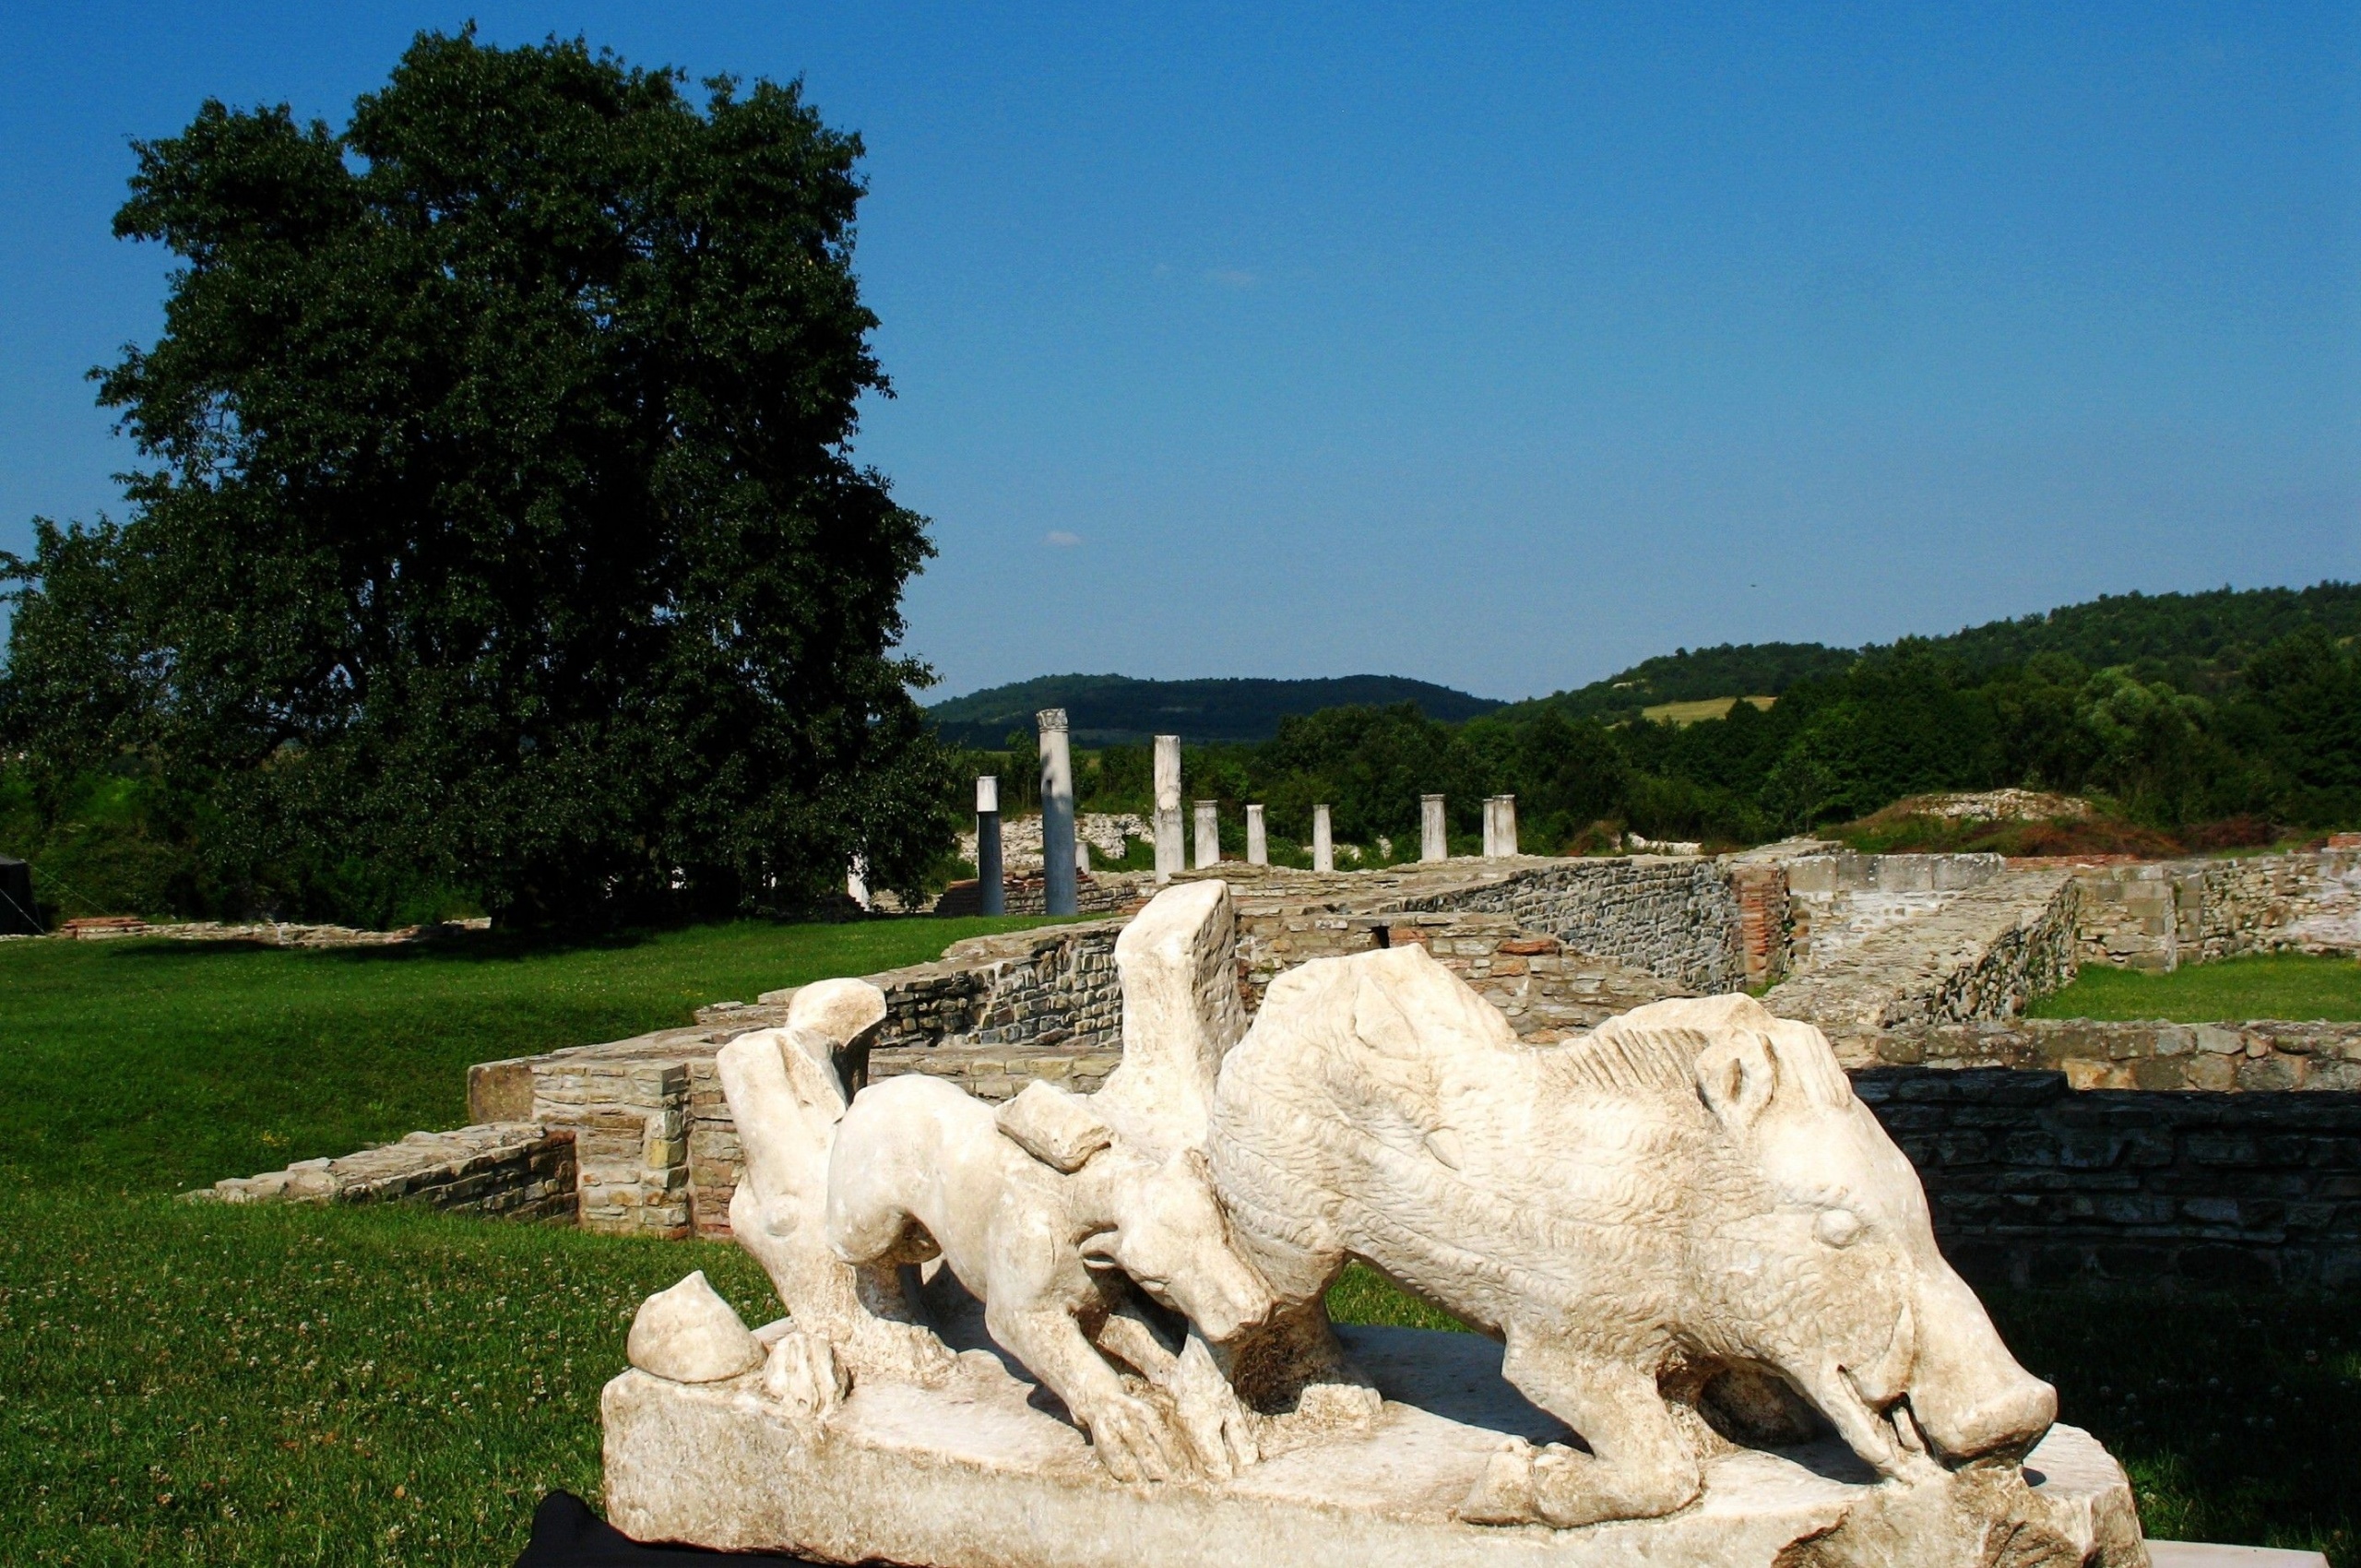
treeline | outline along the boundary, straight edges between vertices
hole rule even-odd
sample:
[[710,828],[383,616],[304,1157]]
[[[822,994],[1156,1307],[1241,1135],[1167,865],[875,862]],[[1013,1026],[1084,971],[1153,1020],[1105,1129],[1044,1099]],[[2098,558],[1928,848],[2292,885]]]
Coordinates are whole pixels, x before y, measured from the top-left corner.
[[[2021,785],[2094,797],[2129,823],[2177,833],[2235,818],[2306,830],[2361,824],[2361,651],[2316,624],[2281,637],[2225,669],[2214,655],[2201,691],[2174,683],[2153,660],[2095,669],[2061,651],[1983,668],[1939,644],[1913,641],[1857,659],[1836,672],[1796,681],[1766,712],[1738,702],[1726,719],[1687,725],[1593,718],[1545,701],[1451,726],[1406,705],[1338,708],[1284,720],[1267,743],[1192,749],[1184,754],[1189,796],[1222,799],[1229,822],[1247,801],[1264,802],[1274,835],[1297,842],[1308,836],[1311,806],[1328,802],[1341,841],[1415,840],[1422,793],[1444,792],[1454,836],[1477,836],[1485,796],[1515,793],[1524,847],[1536,852],[1581,852],[1635,831],[1648,837],[1746,843],[1861,818],[1917,792]],[[1152,808],[1147,748],[1111,746],[1082,759],[1076,787],[1084,809],[1146,812]],[[966,754],[960,772],[1003,771],[1018,807],[1029,802],[1035,759],[1022,744],[1007,754]]]
[[1979,681],[2045,654],[2062,654],[2092,671],[2131,665],[2142,683],[2164,682],[2183,691],[2210,695],[2234,690],[2247,663],[2270,646],[2301,631],[2317,630],[2341,641],[2361,635],[2361,585],[2325,582],[2303,588],[2220,589],[2190,594],[2118,595],[1967,628],[1947,636],[1904,639],[1891,646],[1852,649],[1816,644],[1764,643],[1682,649],[1652,658],[1607,679],[1510,708],[1510,716],[1552,706],[1572,717],[1595,717],[1609,721],[1635,719],[1650,705],[1744,695],[1779,695],[1804,683],[1839,678],[1860,659],[1925,651],[1952,660]]

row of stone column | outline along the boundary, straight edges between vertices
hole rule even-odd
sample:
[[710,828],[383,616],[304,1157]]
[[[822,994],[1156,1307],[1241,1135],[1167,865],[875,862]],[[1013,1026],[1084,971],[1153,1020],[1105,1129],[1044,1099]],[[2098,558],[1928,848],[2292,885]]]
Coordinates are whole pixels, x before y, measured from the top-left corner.
[[[1486,799],[1482,828],[1482,855],[1486,858],[1508,858],[1519,854],[1514,794],[1498,794]],[[1427,863],[1449,859],[1445,794],[1422,794],[1420,861]]]
[[[1048,914],[1076,913],[1076,877],[1087,868],[1087,848],[1076,837],[1069,727],[1064,709],[1038,712],[1045,893]],[[1182,868],[1184,847],[1181,814],[1182,783],[1180,736],[1156,736],[1153,748],[1154,843],[1157,881],[1167,882]],[[990,915],[1006,912],[997,776],[977,778],[978,870],[981,912]],[[1485,803],[1483,855],[1501,859],[1518,853],[1513,794],[1490,796]],[[1194,803],[1193,865],[1202,870],[1219,863],[1218,802],[1201,799]],[[1444,795],[1422,796],[1421,861],[1448,860]],[[1335,870],[1331,809],[1326,803],[1312,807],[1311,856],[1315,872]],[[1251,802],[1246,809],[1246,863],[1269,864],[1264,805]]]

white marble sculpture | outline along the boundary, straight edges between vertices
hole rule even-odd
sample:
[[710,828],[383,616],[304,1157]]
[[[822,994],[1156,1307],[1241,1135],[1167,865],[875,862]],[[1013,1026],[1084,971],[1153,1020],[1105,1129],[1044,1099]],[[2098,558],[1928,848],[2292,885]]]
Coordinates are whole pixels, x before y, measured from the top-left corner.
[[[2084,1434],[2053,1426],[2054,1393],[2022,1370],[1938,1251],[1916,1173],[1857,1098],[1821,1034],[1737,996],[1655,1004],[1560,1046],[1522,1045],[1499,1013],[1418,946],[1318,961],[1278,978],[1247,1028],[1227,888],[1209,880],[1160,894],[1119,939],[1125,1060],[1097,1096],[1038,1085],[998,1108],[923,1076],[861,1086],[884,998],[852,981],[800,992],[787,1028],[732,1041],[719,1065],[747,1161],[732,1224],[777,1285],[789,1318],[750,1333],[697,1277],[649,1301],[606,1398],[608,1506],[635,1537],[950,1568],[1232,1568],[1299,1563],[1863,1568],[2133,1568],[2146,1560],[2121,1470]],[[1354,1257],[1490,1336],[1330,1326],[1323,1295]]]
[[1352,1255],[1505,1342],[1504,1376],[1583,1436],[1590,1450],[1506,1451],[1466,1502],[1462,1517],[1571,1526],[1669,1513],[1698,1496],[1703,1455],[1672,1407],[1734,1371],[1759,1395],[1766,1372],[1810,1402],[1863,1460],[1896,1479],[1932,1475],[1940,1461],[2022,1456],[2053,1423],[2055,1393],[2015,1364],[1975,1297],[1938,1253],[1921,1187],[1907,1161],[1858,1099],[1817,1028],[1777,1019],[1743,994],[1654,1004],[1608,1021],[1588,1037],[1546,1051],[1523,1046],[1499,1013],[1427,954],[1416,945],[1303,967],[1271,985],[1255,1028],[1223,1069],[1211,1140],[1220,1190],[1245,1250],[1300,1322],[1284,1326],[1293,1367],[1328,1365],[1321,1298]]

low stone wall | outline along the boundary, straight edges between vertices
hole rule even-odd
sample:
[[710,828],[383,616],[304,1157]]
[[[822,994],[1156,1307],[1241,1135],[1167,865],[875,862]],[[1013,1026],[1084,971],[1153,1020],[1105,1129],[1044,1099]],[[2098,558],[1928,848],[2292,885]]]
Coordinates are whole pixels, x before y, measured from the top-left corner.
[[1692,992],[1618,960],[1571,950],[1556,937],[1534,932],[1507,916],[1452,910],[1343,913],[1320,906],[1249,906],[1240,911],[1239,945],[1241,998],[1250,1015],[1258,1010],[1268,983],[1287,970],[1314,959],[1418,944],[1501,1010],[1520,1037],[1535,1043],[1551,1042],[1646,1003]]
[[326,948],[401,945],[448,939],[490,928],[488,917],[380,931],[329,924],[308,924],[274,921],[226,922],[206,921],[149,922],[136,915],[72,919],[61,924],[55,934],[68,940],[98,940],[145,937],[196,942],[246,943],[282,947]]
[[1892,1031],[2019,1016],[2029,1002],[2058,989],[2073,977],[2080,891],[2071,873],[2062,869],[2009,870],[1956,895],[1938,913],[1877,932],[1839,955],[1769,992],[1764,1000],[1774,1013],[1821,1027],[1849,1065],[1877,1062],[1881,1042]]
[[2084,866],[2074,873],[2085,894],[2079,932],[2079,960],[2160,972],[2194,963],[2262,951],[2361,953],[2361,851],[2345,849],[2224,859]]
[[[888,1017],[876,1043],[881,1050],[970,1046],[1090,1048],[1120,1039],[1121,999],[1113,960],[1113,947],[1123,922],[1119,920],[1062,925],[964,941],[947,947],[941,960],[865,977],[884,992]],[[763,992],[759,1002],[783,1020],[797,988]]]
[[1877,932],[1940,912],[1966,892],[1991,881],[2007,868],[2002,856],[1992,854],[1868,855],[1844,850],[1795,858],[1784,861],[1789,909],[1786,966],[1790,973],[1802,973],[1855,950]]
[[2255,1020],[2191,1025],[2158,1020],[2022,1019],[1892,1031],[1878,1043],[1878,1059],[1888,1063],[1958,1068],[2061,1070],[2072,1088],[2269,1092],[2281,1091],[2361,1092],[2361,1024]]
[[282,1170],[222,1181],[185,1195],[192,1199],[236,1204],[279,1202],[352,1205],[395,1201],[513,1219],[574,1219],[577,1182],[574,1132],[530,1123],[500,1123],[436,1133],[416,1132],[397,1142],[338,1158],[302,1161]]
[[[1109,913],[1134,909],[1155,892],[1153,873],[1079,873],[1076,879],[1076,914]],[[1003,912],[1010,915],[1047,915],[1047,880],[1039,873],[1003,876]],[[926,912],[941,917],[969,916],[982,914],[980,886],[975,878],[952,882]]]
[[1710,859],[1643,856],[1510,861],[1497,877],[1436,892],[1406,891],[1401,908],[1412,911],[1449,909],[1505,915],[1526,931],[1554,936],[1569,949],[1620,962],[1698,994],[1738,990],[1747,972],[1739,904],[1725,867]]
[[1855,1087],[1919,1170],[1945,1254],[1972,1282],[2049,1285],[2082,1281],[2153,1286],[2349,1288],[2361,1282],[2361,1096],[2343,1094],[2216,1094],[2070,1089],[2061,1073],[1888,1068],[1856,1073]]

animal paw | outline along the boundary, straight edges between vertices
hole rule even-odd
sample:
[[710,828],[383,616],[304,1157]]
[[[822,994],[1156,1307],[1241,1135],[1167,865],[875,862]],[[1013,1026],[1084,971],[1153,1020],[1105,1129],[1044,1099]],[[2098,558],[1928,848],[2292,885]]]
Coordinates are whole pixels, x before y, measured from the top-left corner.
[[1128,1395],[1117,1395],[1103,1400],[1086,1421],[1095,1452],[1109,1474],[1121,1482],[1164,1481],[1183,1468],[1174,1443],[1157,1409],[1146,1402]]
[[1222,1375],[1203,1341],[1192,1335],[1180,1356],[1169,1389],[1174,1403],[1176,1422],[1194,1455],[1198,1473],[1213,1480],[1226,1480],[1255,1464],[1259,1455],[1249,1416],[1228,1380]]
[[1535,1494],[1535,1450],[1524,1438],[1511,1438],[1503,1442],[1489,1458],[1485,1470],[1455,1511],[1457,1518],[1477,1525],[1511,1525],[1533,1522],[1537,1516]]
[[764,1392],[783,1403],[797,1419],[811,1422],[824,1422],[848,1394],[850,1381],[828,1341],[817,1336],[791,1331],[779,1337],[770,1348],[763,1375]]

